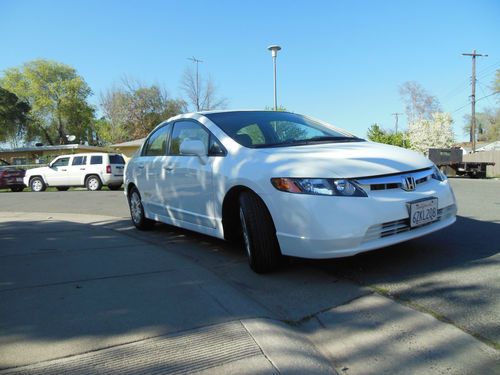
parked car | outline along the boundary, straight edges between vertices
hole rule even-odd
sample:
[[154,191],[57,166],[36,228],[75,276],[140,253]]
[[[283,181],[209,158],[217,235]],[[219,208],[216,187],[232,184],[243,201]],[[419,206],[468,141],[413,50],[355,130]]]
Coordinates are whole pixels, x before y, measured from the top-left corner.
[[257,272],[267,272],[278,266],[282,255],[306,258],[331,258],[349,256],[416,238],[449,226],[456,221],[456,202],[447,179],[431,161],[420,154],[397,147],[365,141],[331,125],[298,114],[269,111],[225,111],[186,114],[171,118],[157,126],[147,138],[139,153],[129,161],[125,173],[125,189],[133,223],[139,229],[148,229],[158,221],[228,240],[243,239],[251,268]]
[[23,191],[24,187],[23,179],[25,175],[25,170],[11,165],[11,164],[4,160],[0,158],[0,188],[4,189],[9,188],[14,192],[19,192]]
[[103,185],[107,185],[110,190],[118,190],[123,183],[123,174],[125,163],[124,158],[119,154],[97,153],[79,153],[81,154],[63,155],[56,158],[46,167],[35,168],[27,170],[24,179],[24,183],[31,188],[32,191],[37,192],[43,191],[49,186],[54,186],[61,191],[65,191],[72,187],[85,186],[90,191],[100,190]]

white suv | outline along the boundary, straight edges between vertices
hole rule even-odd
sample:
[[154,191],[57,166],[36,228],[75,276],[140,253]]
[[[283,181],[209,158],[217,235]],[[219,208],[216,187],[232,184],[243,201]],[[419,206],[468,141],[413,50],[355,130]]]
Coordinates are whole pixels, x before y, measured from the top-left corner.
[[88,190],[93,191],[100,190],[103,185],[107,185],[109,189],[116,190],[120,188],[123,182],[123,174],[125,163],[124,158],[119,154],[97,153],[80,153],[82,154],[62,155],[56,158],[46,167],[36,168],[27,170],[24,179],[24,184],[30,187],[32,191],[37,192],[44,191],[47,186],[54,186],[60,191],[64,191],[73,186],[86,186]]

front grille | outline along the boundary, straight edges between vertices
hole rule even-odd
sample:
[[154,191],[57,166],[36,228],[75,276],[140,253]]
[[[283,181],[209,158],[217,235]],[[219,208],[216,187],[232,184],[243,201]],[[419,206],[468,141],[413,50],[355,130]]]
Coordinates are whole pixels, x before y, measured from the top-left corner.
[[379,177],[372,177],[357,179],[356,182],[366,191],[378,191],[383,190],[398,189],[403,188],[403,179],[406,177],[413,177],[415,180],[415,184],[418,185],[425,183],[432,178],[433,170],[431,167],[426,169],[412,172],[401,173],[403,174],[388,175]]
[[416,228],[411,228],[409,218],[402,219],[388,222],[371,226],[368,229],[363,240],[363,243],[387,237],[419,228],[450,218],[456,214],[456,206],[453,204],[438,210],[437,220],[433,222],[425,224]]

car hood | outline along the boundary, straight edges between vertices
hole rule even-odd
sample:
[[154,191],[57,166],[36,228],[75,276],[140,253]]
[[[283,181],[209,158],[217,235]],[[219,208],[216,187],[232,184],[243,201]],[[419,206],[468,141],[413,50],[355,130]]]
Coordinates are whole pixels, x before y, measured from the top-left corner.
[[0,166],[0,171],[18,172],[24,172],[24,169],[18,168],[14,166],[5,165],[1,165],[3,166]]
[[47,171],[51,169],[48,167],[39,167],[37,168],[28,169],[26,172],[26,175],[41,174],[45,173]]
[[431,167],[433,163],[421,154],[398,147],[371,142],[351,142],[347,143],[335,143],[267,149],[261,149],[264,155],[265,162],[273,165],[273,175],[284,177],[321,177],[354,178],[374,176],[398,173]]

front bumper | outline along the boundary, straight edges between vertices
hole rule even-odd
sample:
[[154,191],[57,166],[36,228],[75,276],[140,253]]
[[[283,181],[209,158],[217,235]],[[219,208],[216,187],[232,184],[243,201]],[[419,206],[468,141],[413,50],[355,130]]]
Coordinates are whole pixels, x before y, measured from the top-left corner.
[[[388,246],[422,236],[444,228],[454,223],[456,219],[456,202],[448,182],[433,180],[411,192],[395,189],[368,192],[368,197],[334,197],[284,193],[277,191],[270,194],[265,199],[274,221],[282,254],[305,258],[332,258],[348,256]],[[416,200],[435,196],[438,200],[438,221],[419,227],[410,229],[407,203]]]

